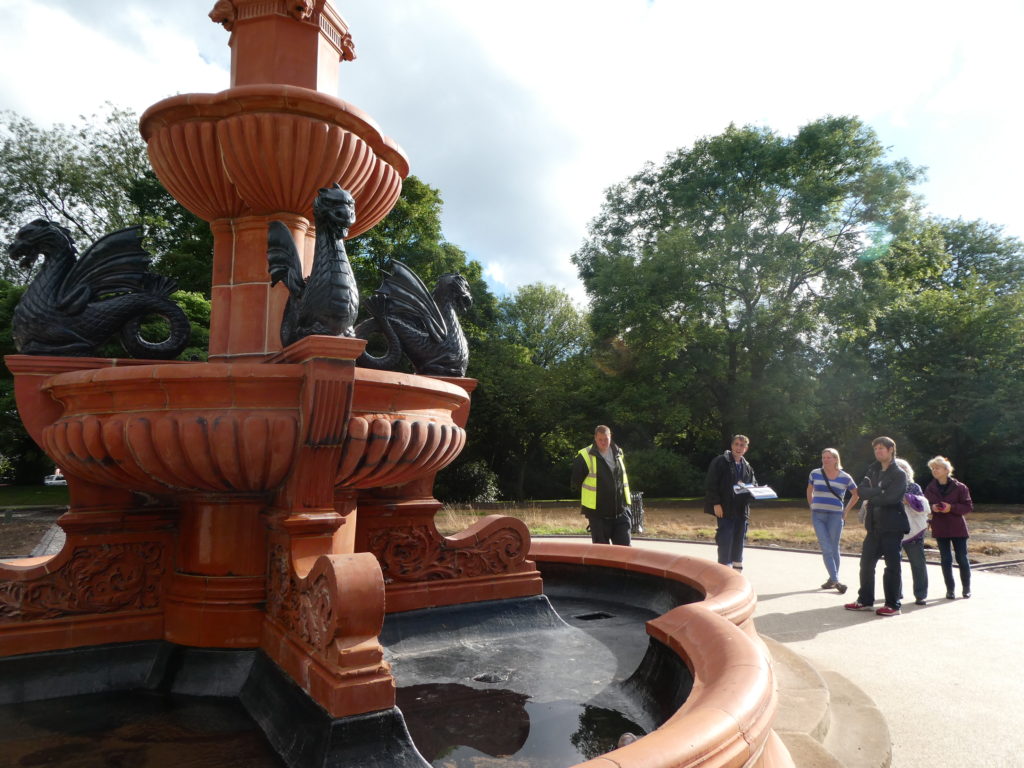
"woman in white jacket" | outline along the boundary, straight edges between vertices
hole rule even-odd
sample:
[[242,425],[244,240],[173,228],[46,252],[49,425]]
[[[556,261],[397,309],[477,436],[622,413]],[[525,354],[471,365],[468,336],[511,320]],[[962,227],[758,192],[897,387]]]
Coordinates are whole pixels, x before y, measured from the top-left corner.
[[925,605],[928,591],[928,580],[924,548],[924,539],[928,524],[928,504],[919,485],[915,483],[913,470],[908,461],[898,457],[895,462],[906,473],[908,481],[907,493],[904,498],[904,507],[911,528],[902,541],[902,547],[911,568],[915,605]]

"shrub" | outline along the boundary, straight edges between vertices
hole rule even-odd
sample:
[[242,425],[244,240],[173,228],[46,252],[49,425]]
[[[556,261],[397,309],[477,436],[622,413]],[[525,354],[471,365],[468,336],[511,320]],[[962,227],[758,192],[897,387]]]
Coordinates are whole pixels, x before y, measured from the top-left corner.
[[435,495],[438,499],[446,502],[467,503],[482,503],[499,501],[498,477],[482,459],[451,466],[438,475],[435,485]]
[[648,497],[674,497],[699,495],[703,493],[703,472],[695,468],[689,461],[675,453],[663,448],[654,447],[626,452],[626,464],[632,492],[641,491]]

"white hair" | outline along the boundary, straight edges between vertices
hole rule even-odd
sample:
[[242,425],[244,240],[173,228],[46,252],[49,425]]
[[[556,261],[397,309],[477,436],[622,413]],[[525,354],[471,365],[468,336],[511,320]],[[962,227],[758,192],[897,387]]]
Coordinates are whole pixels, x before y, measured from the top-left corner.
[[914,482],[914,472],[909,462],[902,458],[896,458],[895,462],[906,474],[910,482]]

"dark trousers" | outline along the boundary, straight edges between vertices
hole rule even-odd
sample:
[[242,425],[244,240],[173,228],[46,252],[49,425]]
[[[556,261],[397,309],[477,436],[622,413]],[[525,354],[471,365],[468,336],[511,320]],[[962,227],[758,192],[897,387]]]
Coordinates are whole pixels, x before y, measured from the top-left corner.
[[955,584],[952,566],[953,553],[955,553],[956,561],[959,567],[962,592],[970,592],[971,571],[967,553],[967,537],[936,537],[940,558],[940,562],[947,593],[955,591]]
[[717,518],[717,528],[715,538],[718,550],[718,560],[720,564],[730,565],[734,563],[742,563],[743,557],[744,538],[747,531],[748,522],[745,516],[741,517],[725,517]]
[[609,518],[587,515],[593,544],[614,544],[626,546],[630,546],[631,541],[630,532],[630,519],[623,513],[614,518]]
[[924,549],[924,540],[922,538],[917,540],[903,543],[902,547],[910,566],[913,584],[913,592],[915,600],[922,600],[927,597],[928,589],[928,579]]
[[902,580],[901,571],[901,542],[904,535],[900,532],[885,532],[867,531],[863,544],[860,561],[860,585],[857,602],[869,606],[873,605],[875,592],[875,571],[878,560],[884,558],[883,587],[885,605],[894,609],[899,609],[901,605]]

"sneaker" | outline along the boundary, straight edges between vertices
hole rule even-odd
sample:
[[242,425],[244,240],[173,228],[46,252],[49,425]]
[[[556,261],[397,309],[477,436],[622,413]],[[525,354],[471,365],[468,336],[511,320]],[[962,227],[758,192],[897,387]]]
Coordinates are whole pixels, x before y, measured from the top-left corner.
[[856,601],[844,605],[845,610],[857,611],[864,610],[868,610],[872,607],[869,605],[862,604]]
[[915,600],[915,604],[918,605],[922,606],[927,604],[927,600],[924,598],[920,598]]
[[824,590],[835,588],[837,586],[837,582],[831,579],[830,579],[823,583],[820,588]]
[[837,582],[834,585],[834,587],[840,595],[845,594],[848,588],[847,585]]
[[945,596],[947,600],[955,600],[955,593],[952,591],[948,591]]
[[892,608],[888,606],[884,606],[876,610],[876,614],[880,616],[893,616],[901,614],[901,610],[897,608]]
[[963,598],[968,600],[971,596],[971,592],[969,591],[964,591],[963,594]]

